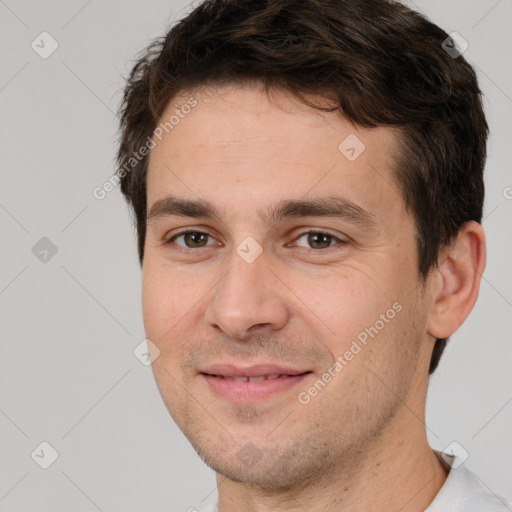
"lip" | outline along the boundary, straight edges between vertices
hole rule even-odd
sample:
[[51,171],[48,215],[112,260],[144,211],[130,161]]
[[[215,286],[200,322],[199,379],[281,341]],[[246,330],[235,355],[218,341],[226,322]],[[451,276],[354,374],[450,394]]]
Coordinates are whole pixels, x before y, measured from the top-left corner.
[[211,365],[204,369],[200,370],[201,373],[215,376],[234,377],[241,377],[245,376],[250,377],[256,377],[264,375],[281,375],[296,376],[311,371],[307,369],[298,369],[284,366],[280,366],[268,363],[269,364],[259,364],[243,368],[228,364],[217,364]]
[[[235,367],[231,365],[218,364],[209,367],[200,373],[207,383],[209,388],[215,395],[220,396],[230,401],[240,403],[254,403],[268,399],[274,395],[287,391],[298,385],[312,373],[310,370],[301,370],[269,364],[262,364],[246,368]],[[236,381],[223,378],[244,377],[257,377],[263,375],[279,375],[279,377],[260,381]]]

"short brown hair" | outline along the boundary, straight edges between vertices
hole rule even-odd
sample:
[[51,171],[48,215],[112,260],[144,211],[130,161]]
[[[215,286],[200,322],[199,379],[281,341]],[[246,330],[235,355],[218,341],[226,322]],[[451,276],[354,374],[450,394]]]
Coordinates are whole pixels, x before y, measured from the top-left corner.
[[[177,94],[201,87],[248,83],[262,83],[267,92],[274,87],[285,90],[311,107],[326,111],[339,111],[346,119],[361,127],[392,126],[398,128],[399,140],[395,179],[407,208],[415,218],[419,274],[425,280],[430,270],[438,265],[439,250],[450,242],[464,223],[471,220],[481,222],[484,194],[483,170],[485,162],[488,128],[481,102],[481,94],[474,70],[462,56],[452,57],[441,45],[449,36],[445,31],[400,3],[388,0],[205,0],[163,36],[156,39],[140,55],[128,77],[120,110],[121,135],[117,159],[121,190],[134,211],[137,229],[139,261],[143,262],[147,212],[146,193],[147,156],[127,164],[152,135],[166,106]],[[436,340],[428,374],[435,370],[449,338]],[[311,95],[320,95],[335,102],[332,108],[315,105],[306,98]]]

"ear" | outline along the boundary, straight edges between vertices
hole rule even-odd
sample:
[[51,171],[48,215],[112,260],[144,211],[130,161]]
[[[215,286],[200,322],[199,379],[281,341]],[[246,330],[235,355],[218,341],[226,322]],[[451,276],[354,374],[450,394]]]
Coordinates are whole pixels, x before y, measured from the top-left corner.
[[476,301],[478,295],[481,277],[485,267],[486,260],[485,237],[482,226],[474,221],[469,221],[462,226],[452,243],[441,251],[438,268],[433,271],[432,280],[432,302],[427,323],[427,332],[436,338],[446,338],[450,336],[460,327],[471,311]]

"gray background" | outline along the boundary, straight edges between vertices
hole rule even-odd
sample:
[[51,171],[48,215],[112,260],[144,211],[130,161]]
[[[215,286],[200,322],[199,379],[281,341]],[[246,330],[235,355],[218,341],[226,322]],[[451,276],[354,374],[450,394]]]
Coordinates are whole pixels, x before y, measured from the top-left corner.
[[[0,224],[2,232],[2,260],[0,271],[1,346],[0,379],[0,511],[184,511],[193,506],[200,508],[216,498],[214,474],[197,456],[164,407],[150,371],[132,353],[144,338],[140,307],[140,269],[136,258],[135,238],[128,211],[117,188],[99,202],[91,193],[113,174],[117,135],[116,112],[123,80],[137,53],[187,10],[188,1],[46,1],[0,0],[0,40],[3,55],[0,70],[1,153]],[[512,88],[510,61],[512,0],[409,1],[449,32],[457,31],[470,43],[465,55],[477,68],[492,131],[486,177],[485,228],[488,246],[488,261],[481,285],[479,301],[464,325],[452,338],[435,375],[431,378],[427,407],[427,432],[432,447],[442,450],[455,440],[470,455],[465,463],[494,493],[512,496],[511,316],[512,310],[510,217],[512,208],[510,167]],[[30,46],[42,31],[48,31],[60,46],[48,59],[42,59]],[[35,463],[51,455],[38,446],[46,440],[60,455],[47,470]],[[44,253],[46,241],[31,249],[45,236],[57,247],[57,254]]]

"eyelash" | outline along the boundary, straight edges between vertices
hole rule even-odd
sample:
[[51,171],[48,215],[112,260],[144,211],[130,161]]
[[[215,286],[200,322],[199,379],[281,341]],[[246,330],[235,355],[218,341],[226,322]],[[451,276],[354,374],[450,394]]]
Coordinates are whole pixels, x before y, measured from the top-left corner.
[[[344,245],[348,242],[337,237],[333,234],[329,232],[319,229],[311,230],[305,231],[299,234],[294,238],[294,242],[295,242],[305,235],[312,234],[319,234],[329,236],[332,240],[338,242],[334,244],[322,249],[309,248],[301,247],[304,249],[308,249],[315,252],[320,251],[325,252],[339,244]],[[167,246],[172,244],[175,240],[177,238],[184,235],[193,233],[198,234],[202,234],[212,238],[214,238],[208,233],[196,230],[188,230],[173,235],[171,238],[163,240],[163,245]],[[209,246],[194,248],[178,245],[179,249],[185,251],[201,249]]]

